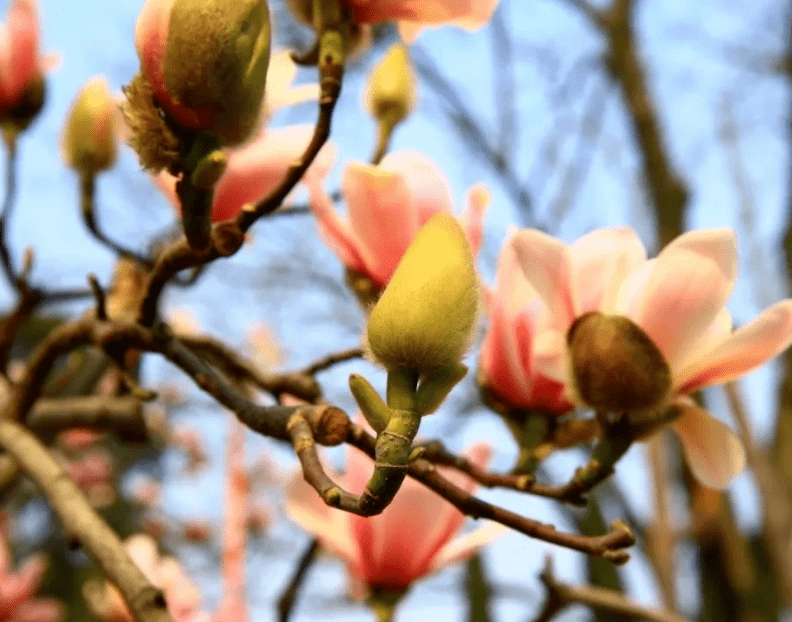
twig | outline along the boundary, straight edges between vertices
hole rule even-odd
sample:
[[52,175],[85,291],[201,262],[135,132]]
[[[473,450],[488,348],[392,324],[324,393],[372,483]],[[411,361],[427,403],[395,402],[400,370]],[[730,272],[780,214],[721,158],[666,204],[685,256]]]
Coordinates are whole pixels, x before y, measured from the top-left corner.
[[95,214],[95,174],[92,172],[81,174],[80,179],[81,210],[84,223],[94,238],[113,252],[118,255],[131,258],[147,268],[151,268],[153,263],[151,259],[129,249],[107,237],[99,227]]
[[208,337],[198,337],[184,336],[179,339],[195,353],[201,356],[228,376],[238,381],[245,381],[250,382],[277,398],[286,393],[293,395],[309,403],[313,403],[322,395],[319,387],[312,375],[304,371],[280,374],[270,374],[262,372],[251,362],[245,359],[223,343]]
[[[409,466],[408,474],[442,496],[465,514],[477,518],[486,518],[507,526],[525,535],[593,555],[603,557],[617,564],[622,564],[629,560],[629,555],[624,549],[634,544],[634,538],[628,527],[619,520],[612,523],[610,532],[601,536],[590,537],[558,532],[554,526],[540,523],[483,501],[469,494],[439,474],[435,466],[429,461],[419,458],[412,461]],[[359,426],[351,425],[347,442],[372,457],[374,456],[375,439]]]
[[792,502],[788,491],[778,476],[768,455],[757,445],[752,433],[744,401],[735,382],[725,384],[726,395],[732,412],[737,423],[741,439],[746,451],[746,459],[754,474],[761,499],[764,518],[762,530],[771,565],[773,566],[781,588],[783,601],[788,607],[792,600],[792,560],[789,554],[789,539],[792,528]]
[[14,459],[42,492],[60,519],[69,535],[78,539],[97,560],[105,573],[121,591],[135,618],[143,622],[171,622],[162,592],[148,581],[130,558],[116,534],[91,506],[79,488],[39,441],[19,423],[3,418],[0,422],[0,444]]
[[364,353],[362,348],[350,348],[350,349],[335,353],[329,355],[316,361],[304,369],[302,373],[312,376],[319,372],[327,369],[336,364],[363,357]]
[[668,446],[667,434],[661,432],[649,440],[647,445],[654,500],[654,520],[646,529],[646,544],[647,554],[654,567],[666,607],[672,610],[676,610],[675,568],[674,559],[675,534],[671,528],[668,514],[669,504],[668,494],[672,480],[669,473],[667,452]]
[[6,189],[2,209],[0,213],[0,262],[7,279],[12,288],[17,289],[17,277],[8,245],[7,234],[7,227],[16,197],[16,175],[17,145],[16,138],[7,136],[5,143],[7,148],[6,161]]
[[500,176],[507,191],[522,211],[523,219],[526,223],[531,223],[534,219],[532,203],[529,193],[509,159],[503,157],[492,144],[489,138],[493,133],[490,129],[481,126],[475,114],[470,110],[457,90],[439,70],[427,52],[422,49],[420,45],[412,45],[411,56],[415,69],[421,77],[424,84],[432,88],[444,104],[446,115],[456,128],[465,145],[473,151]]
[[112,432],[122,439],[131,442],[141,442],[148,438],[141,401],[130,396],[117,397],[90,395],[91,396],[68,397],[53,399],[40,399],[36,401],[27,419],[27,425],[35,432],[38,437],[47,442],[63,431],[75,427],[87,427],[93,430]]
[[534,622],[547,622],[567,606],[574,603],[578,603],[610,612],[635,617],[651,622],[690,622],[689,620],[669,611],[653,609],[632,601],[623,595],[607,588],[583,585],[579,586],[568,584],[558,580],[553,573],[551,557],[547,557],[545,568],[539,577],[547,589],[547,598],[544,608]]
[[107,320],[106,296],[95,274],[89,274],[88,279],[91,290],[96,301],[96,315],[99,320]]
[[240,229],[245,232],[261,217],[276,210],[305,173],[329,137],[333,111],[341,91],[345,61],[344,54],[344,11],[339,0],[329,0],[321,4],[323,13],[318,45],[318,60],[320,79],[319,114],[311,141],[302,157],[290,166],[283,180],[271,193],[251,209],[243,209],[237,217],[236,221]]
[[299,592],[309,571],[315,560],[320,548],[318,540],[312,539],[307,547],[300,557],[296,567],[287,585],[278,601],[277,609],[279,622],[288,622],[290,618]]
[[506,25],[504,14],[509,8],[505,0],[501,0],[498,7],[490,20],[490,33],[491,37],[493,66],[492,73],[496,86],[494,93],[498,116],[498,145],[497,150],[502,158],[509,159],[513,157],[515,145],[519,144],[519,131],[518,124],[519,118],[516,112],[515,91],[515,72],[511,34]]

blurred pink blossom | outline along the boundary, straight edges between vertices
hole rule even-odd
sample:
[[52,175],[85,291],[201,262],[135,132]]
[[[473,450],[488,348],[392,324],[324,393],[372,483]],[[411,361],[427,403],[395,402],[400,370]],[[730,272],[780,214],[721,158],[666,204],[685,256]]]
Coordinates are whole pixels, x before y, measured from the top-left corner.
[[[453,539],[463,525],[466,516],[434,492],[408,477],[391,503],[380,515],[367,518],[328,507],[313,488],[303,480],[302,472],[297,472],[288,486],[286,506],[291,518],[307,531],[317,537],[326,548],[346,562],[353,581],[361,583],[368,590],[376,588],[403,590],[416,580],[467,558],[503,531],[502,525],[491,523]],[[373,461],[357,450],[347,450],[347,473],[342,477],[332,472],[331,477],[352,493],[361,494],[373,470]],[[477,444],[467,452],[467,457],[482,468],[488,463],[491,451],[487,444]],[[472,492],[476,485],[464,475],[444,470],[444,476],[468,492]]]
[[[334,208],[330,197],[319,183],[310,183],[311,203],[322,238],[347,267],[364,275],[381,288],[386,285],[418,230],[436,213],[451,213],[453,203],[450,185],[440,168],[423,154],[413,151],[397,151],[386,156],[379,166],[353,162],[347,165],[342,179],[342,192],[347,206],[348,220],[343,219]],[[489,203],[489,193],[483,185],[477,184],[468,191],[467,206],[460,219],[474,255],[478,253],[481,243],[484,213]]]
[[39,29],[37,4],[35,0],[14,0],[10,5],[6,24],[0,24],[0,110],[12,108],[20,103],[27,87],[37,78],[57,63],[56,57],[50,54],[39,56]]
[[65,610],[62,604],[51,598],[35,598],[34,595],[46,569],[46,565],[43,555],[35,555],[28,558],[16,572],[11,569],[11,557],[6,540],[0,536],[0,622],[61,622]]
[[736,379],[775,357],[792,343],[792,300],[784,300],[766,310],[750,323],[733,332],[731,316],[725,306],[737,277],[736,239],[730,229],[691,231],[670,242],[655,259],[640,262],[640,252],[633,242],[625,244],[620,254],[602,253],[599,267],[592,263],[589,270],[577,271],[566,245],[536,230],[521,231],[514,236],[512,243],[525,275],[543,298],[558,325],[541,338],[556,344],[556,357],[543,369],[567,385],[571,397],[575,393],[565,345],[567,331],[577,317],[592,310],[626,317],[643,330],[662,354],[671,372],[671,388],[657,409],[678,408],[681,413],[671,424],[681,440],[688,463],[699,481],[708,486],[722,488],[744,468],[745,456],[741,443],[732,431],[694,403],[687,395],[702,388]]
[[398,19],[400,32],[406,41],[412,42],[423,27],[450,24],[470,30],[476,30],[488,22],[498,3],[498,0],[347,0],[353,11],[354,20],[358,23],[376,23]]

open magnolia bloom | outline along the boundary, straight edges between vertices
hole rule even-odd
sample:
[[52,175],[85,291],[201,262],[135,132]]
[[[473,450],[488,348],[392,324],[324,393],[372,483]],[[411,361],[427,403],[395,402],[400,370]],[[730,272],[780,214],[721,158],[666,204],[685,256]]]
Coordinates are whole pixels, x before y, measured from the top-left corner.
[[[452,212],[453,201],[449,182],[438,166],[424,155],[413,151],[397,151],[386,156],[378,166],[354,162],[347,165],[342,178],[342,193],[347,206],[348,220],[344,220],[334,208],[330,197],[319,183],[308,182],[311,198],[311,206],[315,214],[319,231],[326,244],[335,252],[346,266],[368,278],[381,289],[387,284],[405,252],[419,230],[435,214]],[[468,191],[467,206],[460,220],[474,256],[478,253],[481,244],[483,216],[489,202],[489,192],[481,185],[475,185]]]
[[[541,372],[541,360],[554,354],[557,342],[551,339],[548,343],[551,352],[543,352],[540,338],[547,329],[557,327],[541,297],[526,279],[511,242],[507,242],[501,251],[494,289],[487,298],[490,326],[481,349],[481,369],[480,380],[506,407],[534,409],[561,415],[574,408],[564,394],[564,385]],[[570,271],[570,280],[576,284],[572,289],[579,292],[574,303],[578,313],[598,309],[605,285],[617,267],[637,265],[646,259],[646,254],[634,231],[624,228],[598,230],[584,237],[568,247],[559,247],[559,251],[566,256]]]
[[[438,495],[414,480],[406,478],[391,504],[379,515],[367,518],[328,507],[313,488],[304,481],[302,472],[296,472],[287,489],[287,510],[294,521],[319,539],[324,546],[347,563],[354,593],[361,597],[374,590],[404,591],[416,580],[467,558],[506,529],[499,524],[491,523],[454,539],[466,519],[461,512]],[[347,451],[347,471],[343,477],[328,473],[351,493],[362,493],[374,466],[372,460],[354,448]],[[485,444],[477,444],[465,455],[482,469],[489,462],[490,448]],[[476,485],[466,476],[441,469],[445,477],[470,493]]]
[[[626,413],[630,420],[650,431],[667,420],[680,437],[688,463],[697,479],[710,487],[723,488],[744,468],[744,450],[734,433],[686,396],[702,388],[736,379],[776,356],[792,343],[792,300],[780,301],[751,322],[732,333],[731,317],[725,306],[737,276],[736,240],[731,229],[693,231],[676,238],[654,259],[638,263],[626,260],[629,253],[603,264],[601,269],[584,278],[574,267],[568,248],[561,242],[534,229],[516,233],[512,243],[526,277],[545,300],[558,325],[540,337],[548,353],[543,370],[564,382],[572,399],[595,410]],[[585,302],[599,297],[599,304],[593,307]]]
[[488,22],[497,5],[498,0],[346,0],[352,9],[354,21],[358,23],[377,23],[394,20],[398,20],[399,30],[405,41],[412,42],[424,27],[434,27],[446,24],[454,25],[470,30],[476,30]]

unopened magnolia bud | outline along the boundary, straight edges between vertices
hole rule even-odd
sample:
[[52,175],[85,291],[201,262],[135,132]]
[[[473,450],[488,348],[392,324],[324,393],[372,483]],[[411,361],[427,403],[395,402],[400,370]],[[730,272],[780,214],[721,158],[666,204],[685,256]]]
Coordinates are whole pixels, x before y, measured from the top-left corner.
[[263,100],[270,48],[270,28],[268,7],[265,0],[176,0],[171,10],[163,68],[165,87],[169,95],[180,104],[196,112],[197,116],[208,122],[199,129],[216,133],[224,146],[239,144],[249,137],[258,120]]
[[639,326],[626,317],[605,315],[599,312],[592,312],[579,317],[570,328],[567,337],[575,390],[582,401],[596,410],[615,412],[653,410],[662,406],[671,389],[671,374],[669,366],[659,349]]
[[93,174],[111,167],[116,158],[116,106],[105,78],[98,75],[86,83],[74,101],[66,121],[62,136],[62,155],[67,164],[81,173]]
[[403,120],[413,109],[416,97],[415,78],[411,65],[408,51],[405,45],[400,42],[392,46],[381,62],[377,65],[369,76],[365,97],[366,109],[382,123],[387,123],[392,127]]
[[431,218],[419,232],[406,252],[377,304],[372,311],[367,328],[368,347],[373,358],[389,370],[404,367],[424,372],[458,364],[469,344],[476,317],[478,298],[478,283],[472,254],[463,231],[456,219],[447,214],[438,214]]

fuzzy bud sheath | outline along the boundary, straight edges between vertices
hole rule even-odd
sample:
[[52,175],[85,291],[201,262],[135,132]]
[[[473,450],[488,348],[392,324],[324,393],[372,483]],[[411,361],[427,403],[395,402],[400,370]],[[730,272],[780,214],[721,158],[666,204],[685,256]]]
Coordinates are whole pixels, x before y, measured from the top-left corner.
[[401,260],[391,280],[371,314],[367,331],[368,346],[372,357],[390,371],[400,368],[411,368],[423,373],[435,371],[440,368],[458,365],[470,343],[477,313],[478,297],[478,283],[472,254],[463,230],[455,218],[448,214],[438,214],[431,218],[419,232]]
[[[262,109],[270,48],[269,10],[265,0],[148,0],[136,23],[136,44],[141,63],[141,72],[126,89],[128,103],[124,110],[133,134],[132,142],[145,168],[159,170],[170,166],[179,150],[180,134],[205,132],[216,135],[221,146],[234,146],[242,143],[250,137],[258,122]],[[166,112],[167,120],[163,119],[160,110]]]

